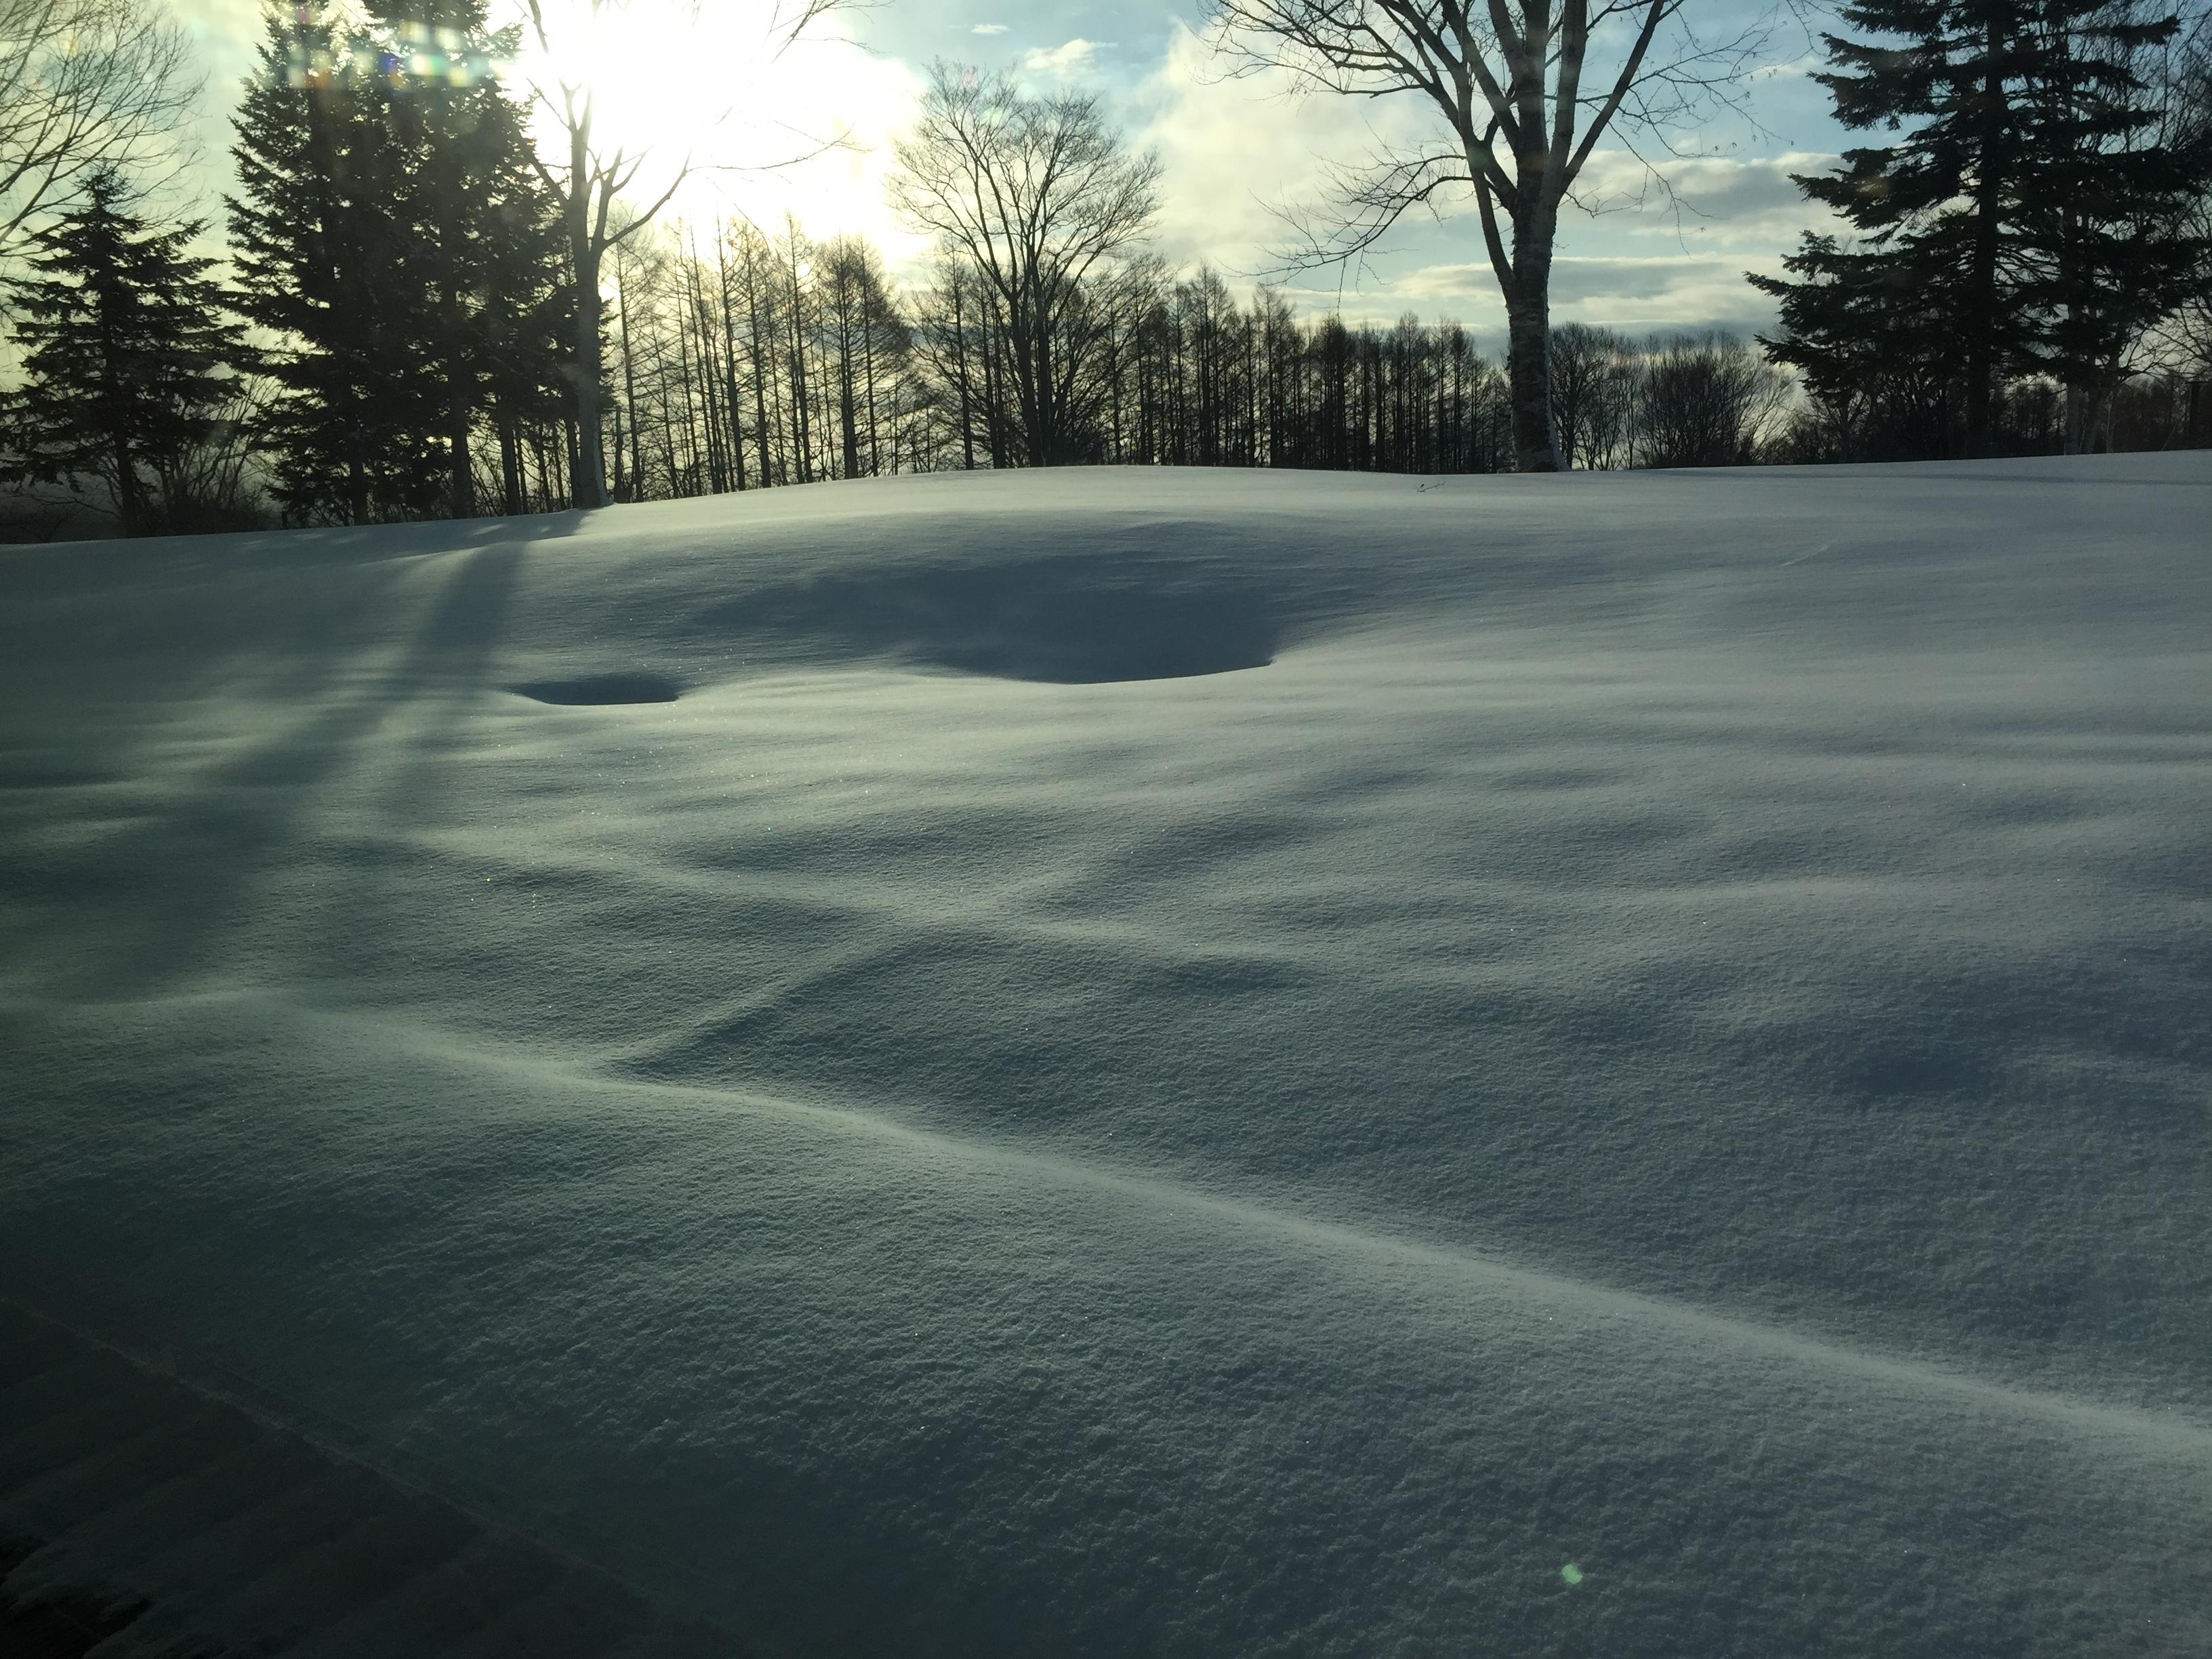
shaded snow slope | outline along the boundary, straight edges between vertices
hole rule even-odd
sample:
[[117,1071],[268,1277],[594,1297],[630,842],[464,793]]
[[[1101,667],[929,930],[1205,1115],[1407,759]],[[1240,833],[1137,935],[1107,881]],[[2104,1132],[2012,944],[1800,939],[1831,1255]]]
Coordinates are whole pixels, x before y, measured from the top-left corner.
[[425,1494],[237,1402],[183,1384],[34,1318],[0,1316],[0,1486],[8,1495],[0,1529],[0,1650],[15,1658],[86,1651],[86,1638],[106,1638],[101,1652],[210,1656],[249,1646],[258,1651],[513,1654],[563,1659],[622,1651],[649,1659],[716,1659],[732,1651],[726,1632],[673,1624],[604,1572]]
[[[554,519],[0,553],[0,1296],[223,1398],[617,1583],[660,1619],[778,1653],[2186,1654],[2212,1647],[2212,459],[2190,455],[1936,467],[1466,480],[1110,471],[878,481]],[[58,1510],[0,1467],[0,1536],[96,1531],[110,1583],[155,1594],[156,1540]],[[401,1591],[383,1583],[300,1650],[374,1651],[346,1632]],[[335,1607],[291,1559],[252,1605]]]

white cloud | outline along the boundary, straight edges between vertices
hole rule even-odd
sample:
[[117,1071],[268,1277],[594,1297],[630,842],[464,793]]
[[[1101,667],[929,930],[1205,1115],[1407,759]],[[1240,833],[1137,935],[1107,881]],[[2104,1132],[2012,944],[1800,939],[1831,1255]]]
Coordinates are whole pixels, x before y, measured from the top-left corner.
[[[1551,289],[1553,320],[1591,322],[1632,333],[1698,327],[1716,323],[1741,329],[1765,321],[1771,304],[1744,281],[1747,269],[1778,275],[1779,258],[1722,253],[1690,252],[1662,255],[1561,255],[1553,263]],[[1406,304],[1473,317],[1497,309],[1495,279],[1486,258],[1469,262],[1427,265],[1403,273],[1391,284],[1392,293]]]
[[1808,201],[1792,177],[1828,173],[1839,161],[1832,154],[1797,150],[1771,157],[1710,157],[1662,160],[1651,168],[1623,150],[1602,149],[1594,153],[1577,191],[1585,206],[1596,209],[1598,223],[1643,238],[1664,237],[1686,247],[1763,248],[1793,246],[1801,229],[1832,228],[1836,222],[1825,207]]
[[1178,23],[1163,59],[1136,88],[1133,100],[1139,118],[1135,143],[1158,150],[1164,166],[1158,248],[1173,263],[1209,262],[1226,273],[1248,274],[1266,269],[1284,228],[1273,209],[1314,198],[1328,160],[1354,158],[1418,131],[1418,113],[1401,100],[1364,101],[1306,91],[1280,70],[1231,79],[1203,37]]
[[[1318,202],[1330,166],[1437,138],[1438,118],[1414,97],[1362,100],[1322,93],[1303,94],[1279,72],[1229,77],[1204,36],[1178,27],[1163,59],[1133,92],[1135,142],[1158,149],[1164,164],[1158,250],[1175,264],[1212,264],[1235,280],[1267,271],[1285,235],[1275,207]],[[1554,288],[1555,316],[1643,331],[1720,324],[1741,328],[1771,317],[1770,303],[1742,279],[1746,269],[1774,273],[1801,229],[1822,224],[1826,211],[1806,202],[1790,176],[1828,169],[1836,158],[1817,152],[1662,161],[1655,174],[1626,150],[1607,148],[1594,154],[1581,192],[1594,215],[1569,215],[1561,225]],[[1410,308],[1428,318],[1455,317],[1483,332],[1503,325],[1503,309],[1469,197],[1463,189],[1438,195],[1435,214],[1410,214],[1363,267],[1309,272],[1285,284],[1286,297],[1304,311],[1340,309],[1349,319],[1389,322]]]
[[1009,26],[998,23],[984,23],[973,26],[970,33],[981,36],[994,36],[1009,33]]
[[1019,62],[1022,69],[1033,74],[1066,76],[1089,66],[1097,52],[1110,47],[1114,43],[1101,43],[1078,37],[1053,48],[1035,48],[1024,53]]

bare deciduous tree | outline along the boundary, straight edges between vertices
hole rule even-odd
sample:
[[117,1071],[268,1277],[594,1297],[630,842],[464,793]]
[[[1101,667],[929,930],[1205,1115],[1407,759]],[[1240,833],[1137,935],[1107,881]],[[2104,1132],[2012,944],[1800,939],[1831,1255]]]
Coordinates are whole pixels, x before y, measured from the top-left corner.
[[1739,465],[1752,462],[1763,439],[1772,434],[1787,406],[1790,384],[1753,348],[1729,335],[1711,333],[1652,339],[1646,346],[1638,398],[1640,463],[1647,467],[1692,467]]
[[915,131],[898,143],[890,199],[909,222],[935,236],[949,261],[972,272],[986,326],[1005,342],[1028,462],[1048,466],[1077,459],[1084,430],[1080,404],[1088,367],[1108,336],[1108,310],[1097,290],[1145,238],[1156,210],[1160,164],[1154,154],[1127,152],[1092,98],[1069,94],[1037,99],[1024,94],[1012,77],[938,62]]
[[866,240],[848,234],[836,238],[822,250],[823,327],[835,389],[842,477],[872,476],[883,471],[879,439],[882,427],[879,391],[889,391],[890,371],[911,349],[910,332],[891,295],[890,279],[875,249]]
[[[580,508],[605,506],[608,501],[602,437],[604,361],[599,296],[602,268],[609,250],[649,223],[671,201],[692,170],[688,155],[657,198],[617,217],[614,204],[637,180],[648,157],[635,148],[608,144],[597,129],[597,100],[587,75],[540,88],[540,100],[561,126],[566,158],[559,164],[539,164],[549,184],[562,194],[572,289],[575,357],[572,366],[577,434],[572,504]],[[763,27],[763,50],[771,57],[779,55],[822,18],[858,3],[854,0],[777,0]],[[543,52],[552,57],[557,21],[547,0],[526,0],[532,28]],[[624,0],[576,0],[583,16],[593,24],[623,9]]]
[[1759,22],[1710,42],[1691,27],[1686,0],[1213,0],[1221,40],[1241,73],[1280,66],[1314,87],[1368,99],[1408,94],[1427,100],[1442,120],[1440,141],[1336,168],[1322,228],[1308,228],[1290,263],[1309,265],[1354,258],[1375,244],[1406,212],[1454,185],[1473,189],[1487,252],[1507,310],[1514,442],[1519,471],[1554,471],[1563,466],[1550,406],[1548,294],[1558,220],[1601,137],[1613,130],[1662,144],[1706,101],[1729,99],[1766,36]]
[[21,254],[40,221],[70,203],[84,180],[105,168],[141,177],[149,165],[172,156],[199,85],[185,31],[151,0],[0,0],[0,263]]
[[1626,343],[1610,331],[1572,322],[1553,330],[1550,360],[1553,414],[1562,458],[1569,465],[1596,469],[1617,465],[1631,425],[1638,371]]
[[[2203,152],[2212,149],[2212,9],[2200,9],[2182,37],[2169,49],[2168,59],[2154,80],[2163,104],[2161,139],[2167,146]],[[2154,331],[2156,344],[2168,362],[2180,368],[2187,380],[2185,441],[2196,445],[2212,444],[2212,265],[2201,269],[2195,291]],[[2192,205],[2188,228],[2203,246],[2212,247],[2212,191],[2200,191]]]

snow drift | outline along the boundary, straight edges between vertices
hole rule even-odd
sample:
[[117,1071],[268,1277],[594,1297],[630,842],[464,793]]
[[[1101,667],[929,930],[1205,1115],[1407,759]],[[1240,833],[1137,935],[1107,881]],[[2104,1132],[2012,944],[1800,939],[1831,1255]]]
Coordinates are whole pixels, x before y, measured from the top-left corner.
[[821,1652],[2173,1655],[2212,1645],[2212,1210],[2205,1202],[2212,991],[2212,463],[2187,455],[1881,469],[1447,480],[1109,471],[874,481],[542,520],[10,551],[0,563],[0,1600],[104,1609],[110,1652]]

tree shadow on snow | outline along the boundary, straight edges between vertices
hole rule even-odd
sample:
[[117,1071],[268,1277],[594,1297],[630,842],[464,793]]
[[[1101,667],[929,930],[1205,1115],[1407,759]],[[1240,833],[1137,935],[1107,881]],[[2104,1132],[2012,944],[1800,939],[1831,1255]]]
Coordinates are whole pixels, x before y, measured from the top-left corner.
[[[357,680],[364,689],[325,702],[313,714],[209,766],[170,794],[155,814],[120,836],[97,839],[86,854],[15,872],[16,890],[70,933],[90,901],[106,921],[121,922],[89,951],[79,939],[52,958],[77,967],[112,994],[151,988],[178,975],[204,972],[220,956],[223,939],[251,918],[259,890],[328,786],[356,767],[365,750],[397,713],[426,695],[465,699],[489,678],[529,541],[509,537],[464,552],[396,663],[369,643],[323,658],[321,680],[328,687]],[[420,787],[398,789],[395,804],[404,812]],[[301,685],[295,695],[313,702],[313,689]]]

